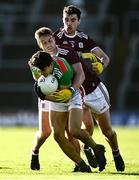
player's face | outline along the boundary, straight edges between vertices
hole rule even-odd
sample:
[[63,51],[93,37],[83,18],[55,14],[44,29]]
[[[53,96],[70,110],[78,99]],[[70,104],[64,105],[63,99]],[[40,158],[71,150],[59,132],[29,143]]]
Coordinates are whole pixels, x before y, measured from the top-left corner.
[[76,30],[80,23],[80,19],[79,21],[78,18],[76,14],[69,15],[65,13],[64,15],[63,13],[63,18],[64,28],[65,32],[69,35],[74,35]]
[[50,66],[47,67],[46,66],[42,72],[41,70],[41,74],[46,77],[50,74],[52,73],[53,69],[53,63],[51,63]]
[[56,46],[54,37],[50,35],[47,36],[43,35],[44,36],[40,36],[39,41],[40,47],[46,52],[50,54],[53,54],[55,50]]

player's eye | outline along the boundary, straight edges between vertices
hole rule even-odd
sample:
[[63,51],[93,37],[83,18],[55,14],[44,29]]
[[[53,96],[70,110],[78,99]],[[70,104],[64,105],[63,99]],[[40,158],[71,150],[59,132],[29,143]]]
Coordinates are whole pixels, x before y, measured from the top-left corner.
[[65,18],[65,22],[68,22],[70,20],[67,18]]
[[71,22],[75,22],[76,21],[75,17],[74,19],[71,19]]
[[45,41],[42,41],[40,42],[42,45],[46,43]]
[[50,37],[49,42],[52,42],[53,39],[51,38]]

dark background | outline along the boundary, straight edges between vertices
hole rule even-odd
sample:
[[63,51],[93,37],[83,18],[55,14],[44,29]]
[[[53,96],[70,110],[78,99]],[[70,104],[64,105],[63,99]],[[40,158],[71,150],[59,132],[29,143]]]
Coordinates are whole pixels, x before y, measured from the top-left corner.
[[54,30],[62,25],[62,15],[63,7],[72,4],[77,5],[83,12],[81,24],[79,29],[85,32],[98,42],[111,59],[110,64],[101,77],[104,83],[107,87],[109,91],[112,105],[111,107],[112,111],[134,111],[138,112],[139,108],[139,1],[137,0],[93,0],[78,0],[74,1],[70,0],[48,0],[1,0],[0,3],[0,112],[12,112],[22,110],[35,112],[37,109],[37,98],[33,90],[33,80],[27,62],[32,55],[38,48],[34,36],[34,32],[39,28],[46,25]]

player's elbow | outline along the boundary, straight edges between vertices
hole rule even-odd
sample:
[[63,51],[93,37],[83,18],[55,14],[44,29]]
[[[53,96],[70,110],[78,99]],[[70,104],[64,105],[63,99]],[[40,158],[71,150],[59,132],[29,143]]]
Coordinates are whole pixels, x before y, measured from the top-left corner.
[[[80,75],[78,75],[78,79],[79,81],[78,82],[80,82],[80,85],[82,85],[85,80],[85,74],[84,74],[84,71],[81,72]],[[81,77],[79,78],[79,77]],[[80,79],[80,80],[79,79]]]
[[107,55],[106,59],[107,65],[110,63],[110,59]]
[[110,62],[110,58],[106,55],[105,54],[104,61],[104,67],[107,67],[108,66]]
[[83,83],[85,79],[85,75],[83,70],[81,74],[82,83]]

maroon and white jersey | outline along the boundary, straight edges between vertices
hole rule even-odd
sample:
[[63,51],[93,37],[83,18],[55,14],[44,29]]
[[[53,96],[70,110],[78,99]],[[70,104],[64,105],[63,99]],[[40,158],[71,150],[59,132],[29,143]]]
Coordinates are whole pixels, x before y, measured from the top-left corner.
[[56,40],[56,44],[58,45],[65,46],[69,46],[75,50],[77,52],[81,52],[81,53],[85,52],[89,52],[94,48],[97,46],[99,46],[93,41],[95,40],[91,39],[88,35],[87,36],[84,32],[78,31],[77,30],[74,36],[69,36],[64,33],[64,29],[62,28],[58,29],[58,30],[54,32],[54,35]]
[[[63,29],[58,29],[54,34],[57,46],[58,45],[65,46],[62,48],[68,49],[66,48],[70,47],[76,51],[77,52],[81,52],[81,53],[85,52],[89,52],[98,45],[88,36],[82,32],[78,31],[76,31],[76,33],[73,37],[65,35]],[[79,60],[82,64],[85,75],[85,80],[83,84],[83,86],[85,90],[86,94],[88,94],[95,90],[98,85],[101,81],[100,79],[95,72],[92,71],[92,67],[91,62],[87,62],[87,61],[80,58],[79,59]],[[65,55],[65,57],[60,53],[57,55],[61,57],[63,56],[71,65],[68,58],[69,58],[69,55]],[[69,52],[69,54],[73,54],[71,53]],[[72,57],[70,59],[74,58]],[[70,60],[72,61],[74,60]]]
[[57,46],[58,48],[58,53],[56,55],[63,58],[67,60],[70,65],[75,64],[79,62],[80,62],[79,56],[78,55],[73,49],[69,47]]

